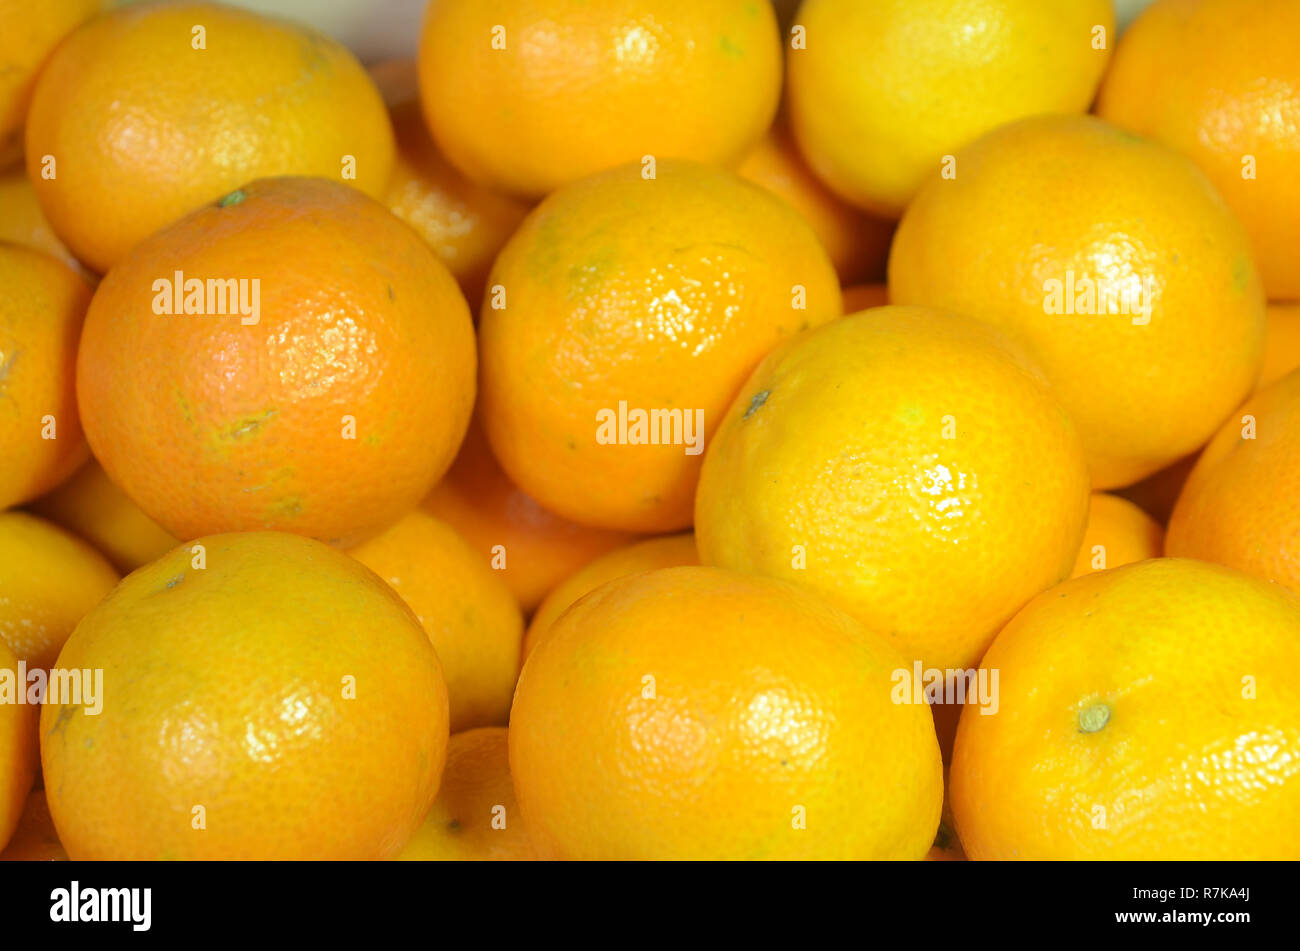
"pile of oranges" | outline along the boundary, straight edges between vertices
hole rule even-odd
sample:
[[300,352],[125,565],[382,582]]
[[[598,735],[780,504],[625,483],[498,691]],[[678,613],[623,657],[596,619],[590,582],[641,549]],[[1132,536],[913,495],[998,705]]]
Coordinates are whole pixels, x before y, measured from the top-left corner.
[[0,857],[33,859],[1300,858],[1300,4],[1293,0],[1154,0],[1121,37],[1111,0],[499,0],[430,0],[413,60],[362,64],[345,45],[307,26],[218,2],[0,1]]

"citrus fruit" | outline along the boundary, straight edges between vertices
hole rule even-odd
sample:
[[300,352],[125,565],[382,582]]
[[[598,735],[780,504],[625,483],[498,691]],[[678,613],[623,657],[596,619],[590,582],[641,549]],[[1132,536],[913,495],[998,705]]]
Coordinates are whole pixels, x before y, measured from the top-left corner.
[[35,191],[23,168],[18,166],[0,173],[0,242],[8,242],[36,249],[57,258],[74,270],[79,271],[85,277],[90,277],[54,233],[40,208]]
[[1112,494],[1099,492],[1092,494],[1089,505],[1088,519],[1081,548],[1071,578],[1088,573],[1161,556],[1163,548],[1163,528],[1158,522],[1133,502]]
[[834,270],[810,229],[794,209],[772,194],[723,170],[692,162],[663,161],[650,181],[636,165],[616,168],[556,191],[531,212],[496,260],[479,326],[481,413],[489,441],[502,467],[522,489],[546,507],[578,523],[636,532],[668,532],[688,527],[703,447],[738,387],[755,364],[781,339],[838,316],[841,303]]
[[483,727],[452,735],[448,745],[446,766],[438,795],[425,821],[397,859],[409,861],[438,860],[467,860],[525,861],[535,859],[536,855],[523,823],[514,792],[509,768],[507,730],[503,727]]
[[1201,455],[1186,482],[1170,517],[1165,553],[1222,563],[1300,592],[1300,442],[1300,369],[1258,392],[1217,433]]
[[880,283],[869,283],[844,288],[842,292],[843,310],[845,314],[849,314],[876,307],[885,306],[889,304],[887,285]]
[[37,81],[26,131],[26,163],[43,209],[58,235],[82,261],[101,273],[121,260],[134,245],[172,221],[254,179],[282,175],[316,175],[346,182],[378,198],[384,191],[393,161],[393,134],[380,96],[362,67],[342,45],[311,30],[218,3],[182,2],[119,7],[84,26],[59,46]]
[[422,507],[457,530],[504,580],[525,614],[533,611],[553,587],[593,558],[632,541],[636,535],[578,525],[547,510],[511,482],[498,465],[487,444],[481,425],[474,419],[451,469],[423,501]]
[[0,21],[5,25],[0,37],[0,166],[16,159],[21,152],[22,130],[34,84],[42,66],[65,35],[99,11],[102,0],[49,0],[34,5],[16,0],[0,0]]
[[154,522],[112,482],[99,464],[92,458],[80,470],[54,490],[28,505],[32,511],[89,542],[110,561],[119,572],[127,573],[162,556],[180,542]]
[[1267,323],[1264,361],[1258,385],[1261,388],[1278,380],[1300,366],[1300,303],[1292,304],[1270,303],[1266,309]]
[[1000,672],[1000,711],[988,717],[969,707],[962,714],[951,771],[950,798],[961,841],[971,859],[1295,859],[1300,853],[1300,690],[1292,674],[1300,660],[1300,600],[1283,590],[1222,567],[1186,559],[1154,559],[1076,578],[1033,599],[997,637],[982,665]]
[[1090,116],[1030,118],[998,129],[961,151],[955,180],[932,179],[909,208],[894,237],[889,268],[889,294],[895,304],[922,304],[965,313],[1021,333],[1078,426],[1088,452],[1096,489],[1129,485],[1199,448],[1253,387],[1262,359],[1265,324],[1262,292],[1245,233],[1206,177],[1187,159]]
[[68,856],[59,841],[51,819],[44,789],[33,789],[29,794],[18,824],[7,846],[0,849],[0,861],[42,861],[67,860]]
[[48,255],[26,247],[0,242],[0,361],[0,503],[0,509],[23,503],[60,484],[88,457],[87,449],[77,411],[75,373],[78,339],[90,297],[89,288],[71,269]]
[[576,859],[674,859],[923,858],[934,839],[942,802],[942,765],[927,705],[891,701],[891,678],[906,662],[896,649],[814,595],[784,581],[696,566],[663,569],[617,579],[592,592],[559,618],[526,661],[517,690],[509,730],[510,765],[529,834],[542,856]]
[[1068,576],[1080,546],[1087,511],[1088,479],[1082,448],[1072,425],[1037,373],[995,329],[971,320],[923,308],[890,306],[845,317],[791,341],[768,357],[746,382],[728,412],[706,457],[696,505],[695,534],[703,563],[776,576],[808,586],[853,614],[866,628],[891,637],[908,658],[938,668],[972,667],[1001,625],[1035,594]]
[[473,407],[475,361],[472,323],[459,288],[426,245],[380,204],[351,188],[321,179],[280,178],[256,181],[182,219],[140,244],[100,285],[88,314],[78,360],[78,394],[89,442],[107,473],[150,517],[179,539],[228,530],[278,529],[347,545],[379,532],[417,504],[451,463]]
[[700,564],[692,532],[645,539],[615,550],[594,559],[553,588],[534,613],[525,635],[523,651],[525,659],[536,644],[549,630],[559,616],[582,597],[609,581],[628,575],[661,568]]
[[59,668],[103,670],[100,712],[64,698],[46,700],[41,719],[42,760],[49,807],[61,840],[72,859],[381,859],[394,857],[420,824],[436,794],[448,737],[447,695],[437,656],[412,612],[388,586],[360,563],[316,541],[282,533],[260,532],[206,537],[176,549],[131,575],[81,621],[59,656]]
[[521,660],[522,616],[516,601],[502,578],[449,525],[418,509],[405,516],[392,527],[348,552],[386,581],[414,611],[439,656],[449,697],[451,732],[506,723]]
[[1099,95],[1096,110],[1104,118],[1188,155],[1205,171],[1249,232],[1268,297],[1279,299],[1300,299],[1300,268],[1295,250],[1300,243],[1300,60],[1296,55],[1296,39],[1300,34],[1300,5],[1291,0],[1161,0],[1147,9],[1124,35]]
[[734,162],[765,132],[776,110],[781,86],[781,47],[771,5],[755,0],[609,0],[594,5],[583,0],[507,0],[487,5],[475,0],[437,0],[428,6],[419,49],[421,96],[430,130],[446,157],[465,174],[490,187],[536,198],[584,176],[649,155],[721,163]]
[[38,703],[24,702],[30,683],[20,678],[19,659],[4,639],[0,637],[0,850],[5,847],[17,826],[39,765],[36,723],[41,708]]
[[0,636],[28,667],[50,668],[77,622],[115,586],[120,577],[105,558],[85,542],[44,519],[19,511],[0,512]]
[[992,128],[1022,117],[1044,113],[1081,113],[1087,110],[1109,59],[1115,17],[1109,0],[1060,0],[1051,4],[1026,0],[805,0],[795,17],[805,43],[787,52],[788,96],[793,132],[814,171],[844,198],[877,214],[895,218],[947,157]]
[[529,210],[526,204],[467,179],[444,158],[431,139],[420,108],[414,62],[384,64],[371,70],[385,96],[396,136],[397,154],[384,200],[390,210],[416,230],[456,278],[472,308],[476,310],[482,299],[484,286],[494,258]]
[[782,197],[801,213],[825,249],[843,285],[883,279],[893,227],[891,223],[869,216],[847,204],[815,177],[799,153],[786,123],[777,123],[750,151],[736,168],[738,174]]

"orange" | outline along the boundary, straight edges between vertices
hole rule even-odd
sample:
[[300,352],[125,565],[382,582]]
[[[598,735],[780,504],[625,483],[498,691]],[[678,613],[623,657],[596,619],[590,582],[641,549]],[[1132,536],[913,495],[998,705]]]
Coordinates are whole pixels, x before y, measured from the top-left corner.
[[778,122],[751,150],[736,169],[741,176],[766,188],[786,200],[802,214],[827,252],[842,284],[853,284],[869,280],[878,281],[883,279],[893,227],[891,223],[871,217],[846,204],[815,177],[797,150],[786,123]]
[[88,544],[46,520],[17,510],[0,513],[0,638],[31,667],[50,668],[75,625],[116,585],[120,577],[107,560]]
[[794,209],[772,194],[723,170],[692,162],[662,161],[648,181],[639,166],[620,167],[561,189],[534,209],[500,254],[492,271],[489,293],[479,320],[481,411],[489,441],[505,472],[531,496],[560,515],[584,525],[640,532],[671,532],[688,527],[702,450],[736,390],[756,363],[783,338],[839,315],[841,303],[834,270],[811,230]]
[[472,307],[476,309],[482,300],[484,286],[494,258],[527,213],[529,205],[481,186],[462,175],[444,158],[430,138],[417,97],[414,62],[389,64],[371,71],[378,81],[397,86],[386,95],[396,136],[397,155],[384,199],[389,208],[420,234],[456,278]]
[[90,275],[81,266],[54,233],[40,208],[35,190],[22,167],[18,166],[5,172],[0,172],[0,242],[10,242],[39,250],[51,255],[89,279]]
[[27,699],[31,681],[20,678],[19,659],[4,639],[0,637],[0,850],[4,849],[18,825],[39,764],[36,725],[41,707]]
[[[171,225],[142,243],[101,283],[87,317],[78,364],[78,394],[90,445],[111,479],[167,531],[181,539],[227,530],[280,529],[346,546],[381,531],[418,503],[450,464],[467,425],[474,398],[473,328],[465,302],[451,277],[420,238],[379,204],[353,189],[320,179],[282,178],[257,181]],[[180,313],[175,301],[182,282],[192,296],[204,314]]]
[[542,856],[575,859],[921,859],[934,839],[943,797],[941,758],[927,705],[893,702],[891,681],[906,661],[896,649],[811,593],[782,581],[698,566],[661,569],[618,579],[594,591],[561,616],[526,661],[515,697],[509,734],[511,771],[529,833]]
[[0,21],[5,25],[0,37],[0,166],[17,159],[21,151],[22,130],[33,88],[41,68],[64,36],[100,10],[102,0],[48,0],[35,4],[12,0],[0,0]]
[[131,574],[78,625],[59,657],[59,668],[103,670],[100,712],[65,698],[48,698],[41,715],[41,749],[49,807],[61,840],[72,859],[384,859],[397,854],[419,825],[436,795],[448,738],[448,700],[437,656],[412,612],[382,580],[350,557],[315,541],[279,532],[206,536]]
[[1163,528],[1158,522],[1133,502],[1115,495],[1098,492],[1091,495],[1087,526],[1072,577],[1160,556],[1163,550]]
[[702,562],[779,577],[808,586],[854,615],[867,629],[890,636],[911,662],[939,668],[973,667],[999,628],[1034,595],[1068,576],[1080,546],[1087,511],[1088,479],[1082,448],[1073,426],[1033,368],[994,329],[968,319],[922,308],[893,306],[850,315],[796,339],[768,356],[740,390],[708,452],[697,497],[695,531]]
[[9,841],[8,846],[0,850],[0,861],[44,861],[67,860],[68,856],[59,841],[51,819],[44,789],[34,789],[29,795],[18,825]]
[[487,186],[535,198],[587,175],[649,155],[721,163],[737,161],[771,124],[781,88],[781,47],[771,5],[755,0],[630,0],[503,0],[489,5],[476,0],[436,0],[428,6],[418,52],[421,96],[430,131],[445,155],[460,171]]
[[521,659],[522,615],[506,582],[484,562],[477,552],[447,524],[417,509],[376,537],[351,550],[350,554],[385,580],[414,611],[440,658],[449,696],[451,732],[506,723]]
[[887,285],[880,283],[869,283],[844,288],[842,293],[843,309],[845,315],[876,307],[889,305],[888,290]]
[[87,448],[77,410],[75,372],[78,339],[90,297],[89,289],[68,266],[37,250],[0,242],[0,363],[0,503],[0,510],[32,499],[62,482],[88,457]]
[[804,0],[794,21],[803,31],[803,44],[788,51],[788,96],[793,130],[803,152],[818,175],[845,199],[882,216],[897,218],[923,184],[938,173],[945,158],[989,130],[1021,117],[1045,113],[1086,112],[1109,59],[1114,30],[1114,12],[1108,0],[898,0]]
[[908,210],[895,235],[889,268],[889,294],[894,303],[928,305],[968,314],[1022,334],[1081,431],[1097,489],[1129,485],[1198,449],[1253,388],[1262,358],[1265,326],[1263,297],[1246,234],[1205,176],[1187,159],[1092,117],[1037,117],[1005,126],[960,151],[955,180],[932,179]]
[[1165,553],[1217,562],[1300,591],[1300,369],[1256,394],[1219,431],[1201,455],[1182,489],[1168,526]]
[[438,796],[423,824],[397,859],[409,861],[481,860],[524,861],[535,859],[536,855],[518,808],[509,771],[507,730],[503,727],[486,727],[453,734],[448,745],[446,766]]
[[377,198],[384,192],[393,160],[393,134],[380,96],[361,65],[339,43],[308,29],[218,3],[180,2],[122,7],[103,15],[70,36],[50,59],[35,88],[26,135],[26,163],[43,208],[58,235],[78,257],[101,274],[120,261],[134,245],[176,219],[254,179],[282,175],[313,175],[344,181]]
[[572,574],[550,592],[534,614],[525,635],[523,651],[525,658],[564,612],[585,595],[608,582],[627,575],[662,568],[700,564],[693,533],[648,538],[600,556]]
[[33,502],[29,507],[36,513],[88,541],[105,556],[120,573],[127,573],[162,556],[180,542],[154,522],[112,482],[99,464],[92,458],[86,465],[54,491]]
[[513,483],[499,467],[488,446],[480,424],[473,420],[459,453],[450,470],[425,499],[421,507],[455,528],[501,576],[526,614],[532,611],[553,587],[595,557],[632,541],[636,536],[629,533],[598,529],[573,523],[543,508]]
[[961,841],[971,859],[1251,860],[1300,858],[1300,689],[1293,674],[1300,659],[1300,598],[1228,569],[1185,559],[1156,559],[1076,578],[1035,598],[998,636],[982,664],[999,672],[1000,710],[991,717],[967,707],[961,719],[951,771],[950,798]]
[[1264,362],[1258,386],[1262,387],[1278,380],[1295,369],[1300,368],[1300,304],[1288,304],[1270,303],[1266,309],[1267,323]]
[[1300,245],[1300,61],[1296,54],[1296,40],[1300,33],[1300,6],[1292,0],[1159,0],[1134,22],[1119,44],[1097,102],[1098,115],[1190,156],[1206,173],[1248,230],[1269,298],[1300,299],[1300,270],[1295,249]]

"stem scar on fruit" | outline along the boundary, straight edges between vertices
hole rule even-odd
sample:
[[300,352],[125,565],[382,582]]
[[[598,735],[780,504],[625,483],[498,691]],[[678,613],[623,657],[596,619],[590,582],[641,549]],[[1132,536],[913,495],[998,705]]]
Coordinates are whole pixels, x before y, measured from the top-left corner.
[[1109,705],[1103,701],[1098,701],[1081,710],[1078,715],[1078,722],[1080,731],[1086,733],[1094,733],[1099,731],[1106,725],[1109,720],[1111,712]]
[[747,419],[758,409],[765,403],[771,391],[765,389],[754,394],[747,409],[742,418]]
[[217,203],[218,207],[223,208],[241,203],[246,198],[246,194],[243,189],[237,189],[222,197]]

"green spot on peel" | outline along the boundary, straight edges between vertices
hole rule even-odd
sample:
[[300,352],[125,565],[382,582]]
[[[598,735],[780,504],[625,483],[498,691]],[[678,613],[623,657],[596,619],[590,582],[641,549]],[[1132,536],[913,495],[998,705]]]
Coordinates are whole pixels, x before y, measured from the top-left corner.
[[749,406],[744,414],[743,419],[747,419],[765,403],[770,394],[770,390],[763,390],[753,395],[751,399]]
[[221,208],[241,204],[247,196],[245,192],[241,189],[237,189],[223,197],[217,202],[217,206]]
[[1103,729],[1110,719],[1111,711],[1109,705],[1103,701],[1099,701],[1080,711],[1078,715],[1079,728],[1082,733],[1094,733]]

